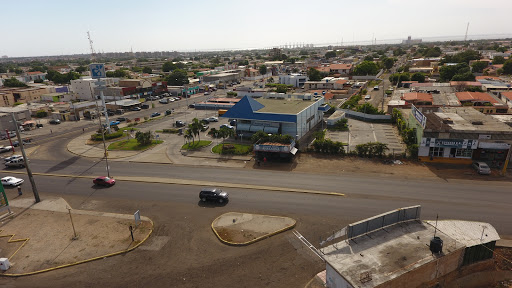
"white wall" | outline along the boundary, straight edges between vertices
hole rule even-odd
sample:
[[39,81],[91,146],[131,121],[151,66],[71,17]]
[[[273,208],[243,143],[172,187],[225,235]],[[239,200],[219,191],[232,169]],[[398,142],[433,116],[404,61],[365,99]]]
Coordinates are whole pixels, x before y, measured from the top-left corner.
[[328,288],[353,288],[344,278],[339,275],[337,271],[328,264],[326,264],[326,284]]

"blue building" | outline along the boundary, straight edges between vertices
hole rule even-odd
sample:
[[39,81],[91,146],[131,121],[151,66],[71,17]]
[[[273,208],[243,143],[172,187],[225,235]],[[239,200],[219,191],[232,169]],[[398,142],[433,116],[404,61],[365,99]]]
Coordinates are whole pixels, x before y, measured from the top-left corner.
[[258,131],[263,131],[270,134],[275,134],[290,135],[297,141],[301,139],[323,119],[323,113],[331,107],[324,103],[324,97],[311,94],[292,94],[268,93],[261,98],[255,99],[245,96],[222,116],[223,117],[237,120],[236,131],[237,135],[244,137],[249,137]]

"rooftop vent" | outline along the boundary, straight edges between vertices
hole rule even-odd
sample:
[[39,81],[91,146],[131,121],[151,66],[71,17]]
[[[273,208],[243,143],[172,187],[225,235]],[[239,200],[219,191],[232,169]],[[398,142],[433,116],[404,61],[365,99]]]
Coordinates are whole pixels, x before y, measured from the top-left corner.
[[453,120],[450,118],[445,118],[447,119],[443,119],[443,123],[446,124],[453,124]]
[[474,125],[483,125],[483,122],[481,121],[472,121],[471,123]]

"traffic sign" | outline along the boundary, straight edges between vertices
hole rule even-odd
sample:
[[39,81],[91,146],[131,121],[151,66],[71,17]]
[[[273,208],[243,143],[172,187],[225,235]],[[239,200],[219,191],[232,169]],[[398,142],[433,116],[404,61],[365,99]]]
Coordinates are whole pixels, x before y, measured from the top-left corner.
[[92,63],[94,64],[90,64],[89,67],[91,72],[91,76],[94,80],[95,79],[105,78],[106,76],[105,68],[103,63]]

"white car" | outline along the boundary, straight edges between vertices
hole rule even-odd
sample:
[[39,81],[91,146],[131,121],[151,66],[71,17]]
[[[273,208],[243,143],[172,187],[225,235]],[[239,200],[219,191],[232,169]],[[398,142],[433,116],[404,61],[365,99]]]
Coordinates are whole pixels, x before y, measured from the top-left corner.
[[24,157],[21,155],[12,155],[12,156],[4,158],[4,161],[7,162],[18,159],[22,159]]
[[8,177],[1,178],[2,185],[5,186],[11,186],[13,187],[21,185],[24,181],[25,180],[17,178],[10,176],[6,176]]
[[209,122],[218,122],[218,118],[216,117],[211,117],[203,119]]

